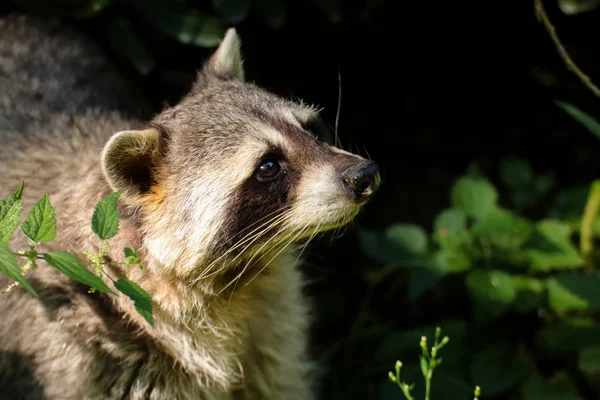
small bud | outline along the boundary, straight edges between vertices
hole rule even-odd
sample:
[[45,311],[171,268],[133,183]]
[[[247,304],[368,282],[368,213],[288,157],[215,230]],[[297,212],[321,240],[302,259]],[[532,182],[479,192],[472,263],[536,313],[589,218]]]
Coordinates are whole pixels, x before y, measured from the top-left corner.
[[427,338],[424,336],[421,337],[420,346],[424,349],[426,348]]
[[439,336],[441,335],[441,329],[440,327],[436,327],[435,336],[436,334],[436,339],[440,337]]
[[395,365],[396,370],[397,370],[401,369],[403,364],[401,363],[403,362],[397,361]]
[[442,342],[440,342],[444,345],[448,343],[450,339],[448,338],[450,337],[446,336],[442,339]]
[[437,355],[437,349],[436,347],[432,347],[431,352],[432,357],[436,357]]
[[479,386],[476,386],[475,391],[474,393],[476,397],[479,397],[480,395],[481,390]]
[[390,380],[393,382],[396,382],[396,377],[390,370],[388,374]]

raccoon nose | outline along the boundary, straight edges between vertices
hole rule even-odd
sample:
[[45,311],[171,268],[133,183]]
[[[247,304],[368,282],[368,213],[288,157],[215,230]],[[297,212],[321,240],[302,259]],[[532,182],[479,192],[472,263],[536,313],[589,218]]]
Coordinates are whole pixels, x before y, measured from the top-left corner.
[[346,192],[352,201],[359,202],[366,201],[372,196],[379,186],[381,181],[380,178],[378,165],[372,161],[367,161],[348,167],[342,174],[342,178]]

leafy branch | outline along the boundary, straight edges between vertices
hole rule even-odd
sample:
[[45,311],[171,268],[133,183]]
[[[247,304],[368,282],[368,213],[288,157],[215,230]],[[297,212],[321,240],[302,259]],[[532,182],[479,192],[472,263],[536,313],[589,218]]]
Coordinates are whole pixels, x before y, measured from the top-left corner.
[[[29,249],[14,252],[7,246],[18,226],[23,207],[22,195],[24,187],[23,180],[18,189],[11,195],[0,201],[0,272],[14,281],[3,293],[7,293],[16,286],[21,286],[38,298],[38,294],[24,276],[29,269],[38,269],[37,260],[42,260],[70,278],[90,286],[89,292],[94,294],[96,290],[113,295],[117,294],[101,279],[103,275],[110,279],[116,290],[128,296],[134,303],[136,309],[150,325],[154,326],[151,298],[140,286],[129,280],[130,267],[135,264],[142,268],[140,256],[132,246],[123,249],[124,262],[108,262],[104,260],[109,248],[109,240],[119,232],[119,216],[117,204],[121,191],[109,194],[97,203],[91,219],[91,229],[99,240],[98,252],[82,251],[95,270],[95,274],[88,270],[76,256],[63,251],[55,251],[47,253],[38,252],[37,245],[53,241],[56,236],[56,214],[47,193],[34,205],[21,225],[21,231],[29,240]],[[124,265],[126,269],[126,277],[115,281],[104,269],[104,265]],[[16,256],[27,260],[23,266],[18,265]]]
[[[431,400],[431,384],[434,370],[442,363],[442,358],[438,356],[440,351],[449,341],[449,337],[445,336],[441,339],[441,328],[437,326],[435,333],[434,344],[430,351],[427,346],[427,338],[424,336],[421,337],[420,346],[422,353],[420,360],[421,371],[425,381],[425,400]],[[390,381],[396,383],[404,395],[407,400],[415,400],[411,393],[414,388],[414,383],[409,385],[401,380],[401,370],[403,366],[402,361],[397,361],[395,365],[395,373],[390,370],[388,374]],[[477,385],[474,392],[474,400],[479,400],[481,389]]]

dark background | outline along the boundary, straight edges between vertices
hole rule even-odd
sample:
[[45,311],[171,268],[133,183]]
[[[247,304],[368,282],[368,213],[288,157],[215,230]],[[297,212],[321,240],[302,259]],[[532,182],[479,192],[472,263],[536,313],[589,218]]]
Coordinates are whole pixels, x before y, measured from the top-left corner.
[[[346,2],[316,1],[285,1],[286,18],[281,29],[271,29],[253,7],[245,19],[235,25],[241,36],[247,78],[283,96],[293,96],[324,107],[323,114],[333,126],[336,116],[340,71],[342,96],[339,133],[345,148],[369,156],[379,164],[385,178],[378,194],[341,238],[322,237],[309,249],[306,271],[311,283],[309,290],[317,306],[312,348],[323,369],[322,399],[401,399],[403,394],[386,379],[394,364],[381,364],[372,358],[380,339],[345,341],[361,314],[383,323],[390,332],[400,332],[448,318],[470,319],[470,308],[460,293],[443,306],[433,306],[435,294],[415,302],[406,298],[402,278],[387,282],[366,300],[365,271],[378,267],[362,250],[356,230],[363,227],[382,229],[394,222],[418,224],[430,232],[435,215],[449,204],[449,191],[453,183],[474,162],[494,181],[499,160],[508,155],[525,157],[538,173],[553,171],[557,181],[556,189],[588,183],[598,176],[600,143],[593,135],[555,105],[552,100],[565,100],[594,115],[600,102],[564,65],[543,26],[535,18],[533,1],[447,2],[376,0]],[[189,89],[196,71],[213,49],[185,44],[154,29],[124,2],[115,1],[101,11],[82,17],[80,10],[91,2],[78,0],[48,2],[19,0],[0,5],[2,13],[18,10],[59,17],[90,35],[104,47],[125,76],[137,83],[158,110],[166,104],[173,104]],[[561,12],[556,2],[546,1],[546,8],[562,41],[577,64],[600,83],[600,51],[598,44],[600,9],[570,16]],[[113,17],[126,17],[157,62],[153,70],[144,76],[110,42],[107,27]],[[210,1],[178,1],[208,13],[214,13]],[[470,399],[474,384],[467,373],[460,397],[436,397]],[[527,211],[530,218],[543,218],[551,204],[540,204]],[[521,398],[516,385],[498,393],[495,398]],[[590,385],[577,381],[581,397],[597,398]],[[511,320],[508,330],[529,329],[526,321],[520,325]],[[405,353],[417,360],[419,335],[414,336],[414,352]],[[337,20],[328,9],[340,14]],[[391,361],[400,355],[389,354]]]

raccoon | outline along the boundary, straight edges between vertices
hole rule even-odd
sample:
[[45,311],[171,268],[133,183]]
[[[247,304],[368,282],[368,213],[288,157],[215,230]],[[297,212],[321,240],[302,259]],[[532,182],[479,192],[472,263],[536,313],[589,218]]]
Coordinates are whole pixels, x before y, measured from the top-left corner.
[[[130,278],[146,290],[153,300],[154,327],[139,315],[129,298],[88,292],[88,288],[44,264],[26,274],[39,295],[37,299],[18,286],[0,297],[0,399],[170,399],[308,400],[314,398],[314,364],[308,354],[308,329],[311,323],[311,304],[303,293],[304,280],[297,264],[304,246],[316,235],[349,224],[377,190],[382,180],[376,163],[332,145],[331,134],[316,108],[277,96],[245,80],[239,35],[232,27],[200,69],[192,88],[178,103],[152,115],[142,98],[137,98],[92,41],[55,21],[13,15],[0,19],[0,169],[2,197],[12,192],[24,178],[26,210],[46,191],[57,213],[57,239],[40,247],[40,251],[64,250],[83,258],[82,251],[98,247],[88,222],[98,200],[119,189],[120,228],[105,257],[107,261],[122,259],[122,248],[132,245],[140,252],[144,269],[132,268]],[[16,234],[9,246],[15,250],[28,247],[23,235]],[[126,271],[114,266],[105,266],[109,276],[122,278]],[[9,280],[0,277],[0,287],[9,286]]]

